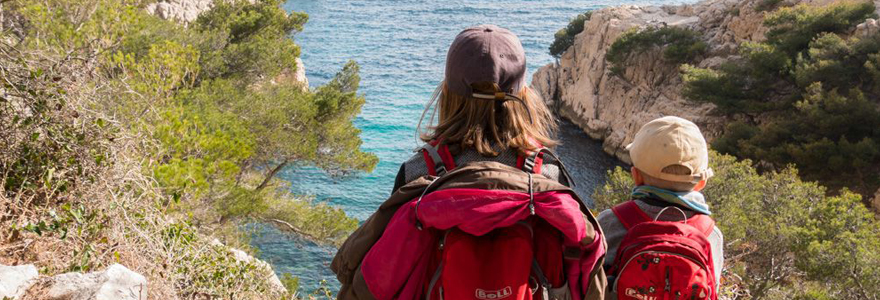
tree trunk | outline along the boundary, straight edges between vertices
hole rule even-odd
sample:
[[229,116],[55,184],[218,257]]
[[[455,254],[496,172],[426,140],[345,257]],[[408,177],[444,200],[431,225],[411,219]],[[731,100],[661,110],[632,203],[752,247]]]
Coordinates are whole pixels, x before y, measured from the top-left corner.
[[284,159],[284,160],[268,173],[268,174],[263,181],[263,182],[254,190],[259,191],[266,187],[273,177],[290,162],[289,161],[288,159]]

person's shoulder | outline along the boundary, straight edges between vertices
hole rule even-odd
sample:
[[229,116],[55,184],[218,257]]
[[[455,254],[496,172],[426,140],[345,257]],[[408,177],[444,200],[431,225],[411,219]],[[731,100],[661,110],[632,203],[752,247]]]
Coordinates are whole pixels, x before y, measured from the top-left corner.
[[597,217],[597,221],[601,224],[600,225],[618,221],[616,216],[612,211],[611,209],[606,209],[602,211],[601,211]]
[[424,164],[424,160],[423,155],[420,151],[415,151],[401,164],[405,165],[410,164],[417,162]]
[[415,151],[408,159],[403,162],[401,168],[404,173],[403,177],[405,182],[407,183],[420,177],[429,174],[427,169],[427,165],[423,153],[420,151]]

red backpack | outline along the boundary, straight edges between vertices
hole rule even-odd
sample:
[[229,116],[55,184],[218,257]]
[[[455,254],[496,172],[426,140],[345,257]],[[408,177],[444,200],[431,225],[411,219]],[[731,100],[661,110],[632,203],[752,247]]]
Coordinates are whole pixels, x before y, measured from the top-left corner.
[[614,277],[613,290],[618,294],[617,299],[660,300],[684,300],[717,299],[716,282],[710,244],[707,238],[714,230],[714,221],[706,215],[697,214],[683,221],[659,221],[652,219],[632,200],[611,208],[613,212],[626,229],[627,233],[620,244],[609,277]]
[[[533,216],[512,226],[497,229],[480,236],[475,236],[454,228],[437,232],[438,240],[435,253],[427,270],[430,281],[425,290],[425,299],[432,300],[453,299],[504,300],[560,299],[559,293],[568,294],[563,264],[563,239],[561,233],[548,223],[539,218]],[[455,168],[455,163],[446,145],[436,146],[437,142],[424,146],[423,151],[430,175],[440,175]],[[538,151],[531,156],[518,158],[517,167],[532,174],[539,174],[542,163],[542,151]]]

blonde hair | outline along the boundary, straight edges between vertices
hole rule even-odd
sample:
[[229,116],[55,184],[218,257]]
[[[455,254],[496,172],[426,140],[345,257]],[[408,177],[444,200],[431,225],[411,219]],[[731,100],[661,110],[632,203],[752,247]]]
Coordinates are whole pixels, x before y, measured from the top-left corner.
[[[669,180],[661,179],[651,176],[640,170],[640,173],[643,178],[646,185],[677,192],[686,192],[693,191],[698,183],[670,181]],[[676,164],[665,167],[660,172],[677,175],[691,175],[691,169],[685,166]]]
[[[520,154],[524,155],[536,149],[536,142],[545,147],[552,147],[559,143],[552,137],[557,127],[555,120],[540,96],[529,87],[523,87],[517,96],[523,101],[509,100],[505,101],[482,99],[449,93],[445,83],[442,82],[422,116],[423,118],[436,98],[437,102],[428,124],[433,123],[434,115],[439,112],[438,125],[429,127],[429,132],[421,132],[422,119],[419,123],[420,138],[425,142],[442,139],[442,143],[456,145],[466,148],[473,148],[483,156],[498,156],[499,150],[514,149]],[[485,83],[473,85],[474,90],[484,93],[493,94],[499,90],[496,84]]]

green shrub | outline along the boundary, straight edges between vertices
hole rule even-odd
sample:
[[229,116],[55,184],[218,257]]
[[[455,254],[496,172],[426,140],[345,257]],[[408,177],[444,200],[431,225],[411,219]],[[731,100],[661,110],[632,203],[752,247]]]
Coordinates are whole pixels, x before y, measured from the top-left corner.
[[759,3],[755,6],[755,10],[761,12],[767,11],[771,11],[777,8],[783,1],[784,0],[762,0],[758,2]]
[[872,194],[880,184],[880,133],[875,130],[880,122],[880,93],[875,61],[880,52],[880,36],[864,38],[848,37],[839,33],[848,31],[857,23],[874,14],[874,4],[842,2],[823,7],[799,6],[781,9],[765,17],[770,30],[764,43],[744,43],[740,50],[742,60],[728,62],[713,70],[683,66],[684,95],[693,100],[714,103],[718,113],[738,118],[715,143],[716,149],[742,157],[751,158],[779,168],[795,163],[809,180],[818,180],[834,189],[847,187],[865,195]]
[[549,49],[551,56],[558,58],[564,53],[573,45],[575,36],[583,31],[585,23],[590,19],[592,12],[586,12],[586,13],[578,15],[570,21],[566,28],[563,28],[557,31],[554,35],[554,40]]
[[690,29],[677,27],[664,27],[656,28],[652,27],[641,30],[634,28],[624,33],[616,39],[606,53],[605,59],[612,64],[612,73],[621,74],[626,65],[626,60],[634,53],[641,53],[654,48],[662,48],[664,60],[678,64],[690,61],[707,51],[707,44],[700,40],[700,34]]
[[[792,168],[761,175],[753,168],[749,160],[737,161],[733,156],[711,153],[710,164],[716,173],[703,192],[713,212],[713,217],[723,233],[725,242],[725,262],[721,295],[728,298],[767,299],[811,299],[823,295],[837,299],[871,299],[880,294],[880,254],[873,250],[880,241],[880,233],[876,229],[880,224],[861,202],[860,196],[846,191],[835,197],[826,197],[826,189],[816,184],[799,180],[797,171]],[[593,194],[597,209],[605,209],[628,199],[632,186],[632,180],[628,172],[619,167],[608,173],[608,182]]]
[[767,42],[793,57],[807,49],[812,40],[819,35],[825,33],[843,34],[868,18],[876,17],[874,2],[867,2],[844,1],[825,6],[811,6],[807,4],[802,4],[792,7],[782,8],[766,16],[763,24],[770,28],[766,35]]
[[262,0],[252,4],[243,0],[218,2],[212,9],[199,16],[194,25],[195,32],[204,36],[200,46],[203,54],[199,64],[203,66],[204,78],[233,77],[243,81],[252,82],[260,78],[277,76],[282,71],[294,72],[296,70],[295,59],[300,55],[300,49],[289,36],[293,33],[301,31],[308,18],[307,14],[299,12],[288,13],[280,6],[283,1],[277,0]]
[[282,292],[268,284],[272,272],[261,263],[236,261],[229,248],[211,241],[217,237],[227,244],[250,251],[243,225],[261,221],[320,244],[337,245],[359,224],[340,209],[307,197],[288,194],[289,186],[275,177],[277,171],[288,165],[315,165],[336,176],[373,169],[378,159],[360,150],[359,130],[352,123],[366,100],[358,93],[359,77],[357,63],[349,62],[330,83],[313,90],[284,78],[295,72],[299,48],[289,36],[301,30],[308,16],[284,11],[279,0],[221,1],[188,27],[145,14],[141,0],[28,0],[3,3],[3,14],[21,26],[0,32],[0,76],[5,80],[0,101],[0,148],[0,215],[13,217],[0,218],[0,249],[11,249],[9,260],[35,262],[45,274],[89,270],[119,262],[149,278],[151,299],[204,298],[245,299],[291,298],[296,291]]

